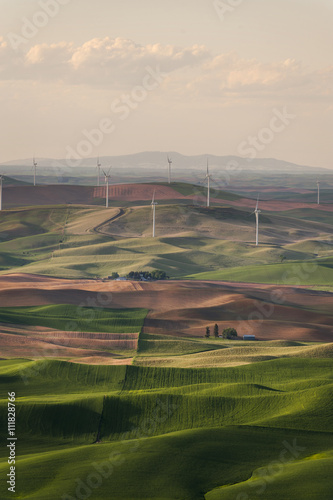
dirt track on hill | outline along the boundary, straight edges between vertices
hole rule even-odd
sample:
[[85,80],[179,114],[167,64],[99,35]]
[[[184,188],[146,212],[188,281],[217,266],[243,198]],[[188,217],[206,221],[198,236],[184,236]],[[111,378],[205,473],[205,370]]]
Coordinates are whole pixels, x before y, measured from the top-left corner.
[[[2,307],[32,305],[60,304],[65,303],[81,306],[95,304],[100,305],[101,296],[105,306],[113,308],[146,308],[150,311],[145,321],[144,332],[169,336],[174,334],[181,337],[204,336],[206,325],[212,329],[216,322],[221,328],[232,326],[237,328],[239,335],[254,334],[260,340],[287,340],[333,342],[333,318],[332,309],[333,293],[283,286],[237,283],[193,281],[141,282],[103,282],[99,280],[69,280],[30,275],[0,275],[0,303]],[[59,332],[55,330],[42,328],[13,327],[18,333],[8,331],[8,325],[0,325],[1,357],[34,357],[33,353],[46,351],[57,346],[58,356],[85,359],[103,358],[106,363],[120,363],[123,359],[101,351],[101,347],[131,349],[136,347],[137,338],[122,336],[121,340],[110,336],[106,339],[97,334],[80,334],[76,332]]]

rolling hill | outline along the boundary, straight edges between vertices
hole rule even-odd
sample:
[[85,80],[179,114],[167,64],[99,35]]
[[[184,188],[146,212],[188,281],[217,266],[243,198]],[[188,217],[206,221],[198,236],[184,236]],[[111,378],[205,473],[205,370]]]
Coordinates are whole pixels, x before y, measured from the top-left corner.
[[[122,275],[131,271],[161,269],[173,278],[214,279],[215,275],[225,280],[244,281],[256,281],[324,286],[330,283],[330,260],[333,255],[331,217],[329,212],[323,212],[324,222],[316,220],[304,220],[294,213],[290,216],[269,212],[262,214],[260,221],[260,247],[253,244],[255,227],[254,217],[247,210],[228,206],[215,207],[208,209],[194,205],[168,205],[159,204],[156,214],[156,238],[151,238],[151,208],[143,206],[122,208],[108,208],[64,205],[27,208],[3,211],[0,220],[0,272],[22,272],[72,278],[105,277],[116,271]],[[289,271],[306,261],[315,261],[318,271],[309,276],[302,271],[292,282]]]
[[[238,284],[215,282],[186,281],[148,282],[121,282],[94,280],[73,280],[24,275],[7,275],[0,277],[0,334],[1,342],[0,357],[28,357],[39,358],[45,355],[65,359],[98,360],[102,363],[113,363],[114,354],[132,358],[136,353],[139,332],[138,355],[134,361],[139,364],[167,366],[221,366],[283,356],[321,356],[321,350],[316,351],[316,346],[306,343],[317,342],[330,343],[332,339],[332,293],[282,286]],[[255,334],[257,339],[265,342],[248,345],[244,353],[242,341],[235,344],[218,339],[204,339],[205,330],[208,325],[212,333],[216,322],[221,330],[231,326],[236,328],[240,337],[245,334]],[[270,345],[267,341],[301,342],[285,350],[289,345]],[[322,354],[329,357],[331,350],[327,347]],[[132,351],[126,352],[126,344]]]
[[[6,429],[8,387],[17,394],[17,414],[19,445],[17,460],[17,488],[22,499],[31,500],[87,498],[125,500],[211,500],[244,498],[330,500],[332,487],[329,471],[333,461],[332,418],[332,293],[312,290],[299,285],[330,286],[333,254],[330,205],[324,208],[291,203],[291,211],[279,202],[269,200],[261,217],[261,246],[253,246],[254,224],[251,199],[216,193],[215,204],[209,211],[203,207],[203,189],[192,196],[186,185],[173,186],[171,203],[169,187],[161,184],[157,218],[158,238],[151,238],[151,210],[148,206],[154,185],[114,188],[114,208],[89,207],[85,203],[102,203],[102,193],[89,189],[83,205],[47,205],[47,191],[39,194],[46,206],[7,210],[0,213],[0,358],[0,385],[6,397],[0,399],[0,429]],[[116,271],[120,273],[160,268],[176,279],[163,282],[110,281],[100,279]],[[233,325],[241,336],[253,332],[259,341],[252,343],[203,337],[207,326],[213,331],[216,322],[221,330]],[[69,203],[62,189],[50,196],[54,203]],[[7,450],[1,449],[0,472],[7,474]],[[12,497],[3,481],[0,486],[0,497],[6,500]],[[75,195],[79,201],[85,190],[77,190]]]
[[[111,490],[114,500],[141,498],[154,500],[169,499],[200,500],[235,498],[235,494],[250,494],[258,499],[262,490],[266,499],[286,498],[297,500],[306,494],[306,498],[329,500],[331,496],[331,480],[328,471],[332,461],[333,446],[332,433],[332,359],[280,359],[238,367],[206,370],[133,367],[108,367],[77,365],[56,361],[30,361],[16,360],[0,362],[0,385],[6,389],[10,383],[11,389],[19,394],[22,380],[26,380],[24,397],[18,399],[18,416],[20,423],[20,452],[17,458],[17,486],[24,498],[38,500],[76,497],[93,494],[96,499],[108,498]],[[7,452],[2,449],[0,469],[3,474],[7,469]],[[11,496],[3,481],[0,487],[1,498],[8,500]],[[0,420],[7,418],[7,401],[0,403]],[[33,471],[39,474],[37,482]]]

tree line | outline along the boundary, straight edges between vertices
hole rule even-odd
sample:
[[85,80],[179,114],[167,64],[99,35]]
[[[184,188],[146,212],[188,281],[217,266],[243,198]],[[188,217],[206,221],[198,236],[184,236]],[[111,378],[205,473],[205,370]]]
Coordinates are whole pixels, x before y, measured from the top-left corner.
[[[222,332],[221,337],[225,339],[234,339],[238,337],[238,336],[237,332],[235,328],[230,327],[225,329]],[[220,337],[218,324],[215,324],[214,327],[213,334],[215,338],[219,338]],[[206,338],[210,338],[211,334],[210,329],[207,325],[205,336]]]
[[[138,281],[143,280],[164,280],[169,279],[165,271],[158,270],[155,270],[151,271],[132,271],[128,273],[125,277],[130,280],[134,280]],[[118,279],[119,278],[119,274],[117,272],[113,272],[108,278],[112,280]]]

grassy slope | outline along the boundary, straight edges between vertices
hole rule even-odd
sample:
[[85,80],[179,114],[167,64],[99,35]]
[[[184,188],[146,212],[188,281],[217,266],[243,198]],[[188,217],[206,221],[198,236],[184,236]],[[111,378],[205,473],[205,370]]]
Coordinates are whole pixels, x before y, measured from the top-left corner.
[[[290,466],[301,466],[294,472],[292,493],[287,496],[284,481],[270,482],[265,493],[267,500],[278,498],[300,499],[303,491],[303,461],[307,457],[307,474],[317,474],[321,481],[320,495],[308,498],[329,499],[330,480],[322,474],[329,463],[325,456],[333,450],[332,430],[332,360],[292,360],[285,359],[227,369],[195,370],[86,366],[50,361],[29,362],[20,360],[0,362],[0,385],[5,392],[9,388],[17,392],[17,403],[20,441],[18,487],[21,498],[39,500],[46,498],[57,499],[66,494],[74,496],[78,478],[85,482],[94,470],[92,464],[110,461],[110,453],[119,452],[120,456],[111,455],[114,469],[109,479],[105,478],[94,492],[94,499],[109,498],[111,487],[113,499],[204,499],[204,494],[220,496],[219,486],[246,482],[255,470],[276,461],[288,442],[291,446],[295,439],[302,448],[297,461],[288,453],[289,464],[281,472],[289,479]],[[4,398],[0,403],[1,429],[5,429],[6,403]],[[102,444],[92,445],[96,438],[103,405],[104,407],[101,434]],[[10,498],[2,481],[0,488],[1,498]],[[8,468],[5,461],[0,467],[2,473]],[[314,455],[319,454],[323,460],[320,464]],[[22,379],[27,382],[22,392]],[[1,450],[1,455],[6,458],[6,450]],[[281,496],[275,496],[277,490]]]
[[[151,208],[127,209],[126,214],[111,224],[102,226],[102,230],[110,235],[94,233],[93,227],[102,223],[105,212],[106,219],[116,212],[113,208],[107,213],[102,209],[87,209],[76,207],[51,207],[3,213],[0,224],[0,272],[18,271],[76,278],[85,277],[107,276],[114,271],[124,274],[132,270],[159,268],[166,271],[169,276],[178,278],[202,274],[209,279],[209,272],[219,272],[220,279],[252,280],[258,281],[258,272],[266,276],[266,269],[272,282],[278,282],[285,268],[279,266],[283,257],[285,265],[293,265],[293,262],[332,257],[333,250],[324,227],[311,222],[302,222],[302,228],[295,218],[291,218],[285,228],[286,217],[279,218],[273,215],[263,216],[262,222],[266,240],[258,249],[251,242],[254,235],[254,221],[244,212],[233,208],[219,207],[208,210],[198,207],[159,206],[157,214],[157,234],[164,234],[154,239],[150,238],[151,222]],[[316,279],[301,279],[302,283],[326,285],[329,279],[325,269]],[[253,267],[262,264],[271,264],[276,267],[265,268]],[[245,279],[240,268],[244,266]]]
[[9,186],[25,186],[32,185],[32,183],[21,180],[16,179],[12,177],[6,176],[4,176],[3,185],[4,187]]
[[312,456],[308,456],[304,459],[297,460],[293,456],[286,464],[279,460],[273,461],[267,466],[256,469],[251,478],[239,484],[214,489],[205,496],[206,500],[229,500],[250,498],[257,499],[262,498],[264,494],[266,499],[284,499],[297,497],[309,500],[329,499],[331,495],[331,481],[329,480],[328,471],[332,469],[333,463],[333,451],[329,452],[317,453]]
[[80,307],[68,305],[54,305],[30,307],[22,307],[0,308],[0,322],[5,323],[42,326],[61,330],[89,332],[132,333],[140,332],[147,313],[145,309],[109,309],[94,307]]
[[145,334],[140,334],[138,352],[134,362],[138,366],[187,368],[195,366],[197,368],[207,368],[235,366],[281,358],[333,358],[333,343],[323,344],[282,341],[257,341],[253,343],[218,339],[182,339],[170,337],[166,338],[162,336]]
[[307,262],[299,261],[284,263],[253,266],[244,266],[221,270],[217,272],[206,272],[186,276],[191,279],[210,280],[221,280],[241,282],[260,283],[269,283],[291,285],[331,285],[333,281],[333,257]]
[[[32,500],[57,499],[71,500],[85,494],[95,499],[134,500],[140,499],[151,500],[197,500],[210,499],[205,493],[225,483],[241,483],[250,477],[253,470],[269,465],[271,461],[285,450],[283,442],[292,445],[294,441],[307,450],[300,457],[329,453],[329,447],[332,443],[330,436],[305,434],[285,431],[264,431],[248,429],[225,428],[183,432],[155,438],[136,439],[130,442],[105,444],[100,446],[83,446],[45,453],[38,456],[23,457],[20,461],[20,477],[18,487],[22,498]],[[312,496],[303,496],[304,488],[303,477],[294,476],[291,489],[290,482],[280,487],[279,492],[282,496],[276,496],[276,484],[269,483],[265,492],[265,500],[308,498],[318,500],[330,500],[330,481],[325,470],[329,463],[319,464],[316,458],[307,462],[307,483]],[[286,460],[292,462],[294,458],[287,450]],[[12,498],[3,491],[3,499]],[[100,474],[92,476],[97,471],[101,471],[104,477]],[[232,495],[226,498],[238,498]],[[87,484],[93,485],[90,489]]]

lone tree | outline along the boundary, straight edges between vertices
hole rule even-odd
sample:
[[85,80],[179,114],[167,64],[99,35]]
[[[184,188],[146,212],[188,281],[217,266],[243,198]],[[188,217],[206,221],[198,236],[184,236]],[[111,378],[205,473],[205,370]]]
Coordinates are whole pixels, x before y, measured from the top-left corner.
[[227,328],[223,330],[222,334],[224,339],[234,339],[238,337],[238,336],[237,332],[235,328]]
[[215,338],[218,338],[219,334],[219,328],[217,324],[215,324],[214,327],[214,334]]
[[210,337],[210,329],[207,325],[206,330],[205,337],[208,338]]

